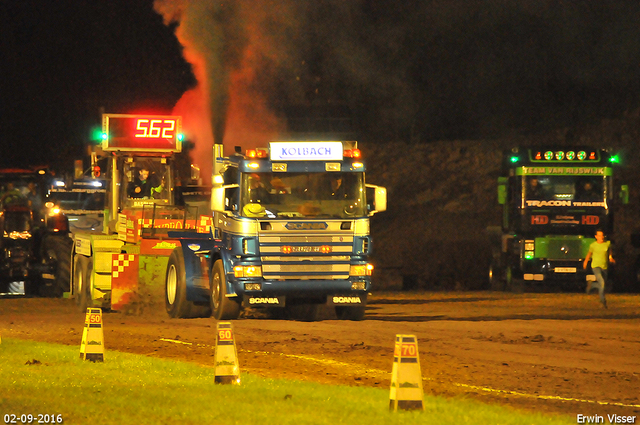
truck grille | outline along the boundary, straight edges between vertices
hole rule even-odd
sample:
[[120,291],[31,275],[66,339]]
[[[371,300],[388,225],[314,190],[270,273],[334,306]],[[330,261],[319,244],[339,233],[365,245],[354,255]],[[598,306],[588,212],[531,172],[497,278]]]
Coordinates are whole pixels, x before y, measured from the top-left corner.
[[348,279],[350,269],[350,255],[353,249],[353,236],[336,234],[316,236],[308,235],[271,235],[260,235],[259,244],[262,262],[262,270],[264,279],[279,280],[307,280],[320,279],[325,280]]
[[578,239],[549,239],[548,246],[548,258],[554,260],[571,260],[582,259],[582,240]]

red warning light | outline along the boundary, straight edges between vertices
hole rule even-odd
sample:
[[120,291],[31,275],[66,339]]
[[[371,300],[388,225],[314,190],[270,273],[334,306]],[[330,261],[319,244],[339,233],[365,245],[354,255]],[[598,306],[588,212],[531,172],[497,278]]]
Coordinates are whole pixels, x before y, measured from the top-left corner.
[[358,149],[348,149],[344,150],[344,157],[352,158],[357,159],[361,157],[361,151]]

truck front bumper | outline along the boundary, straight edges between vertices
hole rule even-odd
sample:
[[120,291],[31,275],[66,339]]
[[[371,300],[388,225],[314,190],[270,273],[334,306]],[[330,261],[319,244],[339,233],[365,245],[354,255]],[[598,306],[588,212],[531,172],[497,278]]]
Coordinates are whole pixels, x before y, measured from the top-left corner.
[[522,268],[524,281],[574,281],[578,280],[585,281],[591,281],[596,279],[590,269],[584,270],[582,260],[556,260],[537,259],[529,261],[525,261]]
[[371,288],[371,281],[369,277],[354,277],[349,279],[339,280],[285,280],[243,279],[234,280],[232,285],[237,295],[242,297],[249,305],[259,306],[283,307],[286,303],[295,300],[295,302],[307,301],[311,303],[341,305],[366,304],[366,294]]

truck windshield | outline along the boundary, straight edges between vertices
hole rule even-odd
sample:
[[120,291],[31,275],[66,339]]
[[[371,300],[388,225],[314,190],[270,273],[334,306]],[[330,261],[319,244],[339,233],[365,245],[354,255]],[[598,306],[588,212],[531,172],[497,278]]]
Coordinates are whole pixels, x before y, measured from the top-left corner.
[[97,189],[93,190],[89,189],[63,190],[55,189],[57,190],[52,190],[48,199],[52,201],[56,205],[65,213],[85,213],[95,211],[103,211],[105,204],[105,189]]
[[349,218],[366,216],[366,206],[364,180],[363,173],[326,172],[324,173],[243,173],[241,184],[240,211],[243,216],[250,217],[318,217]]
[[581,202],[603,202],[607,192],[607,182],[606,177],[600,176],[568,176],[526,176],[523,180],[523,198],[527,201],[562,201]]
[[150,158],[142,157],[125,163],[124,168],[124,172],[126,188],[126,194],[128,198],[137,200],[143,199],[168,200],[172,183],[169,164],[166,159],[151,157]]

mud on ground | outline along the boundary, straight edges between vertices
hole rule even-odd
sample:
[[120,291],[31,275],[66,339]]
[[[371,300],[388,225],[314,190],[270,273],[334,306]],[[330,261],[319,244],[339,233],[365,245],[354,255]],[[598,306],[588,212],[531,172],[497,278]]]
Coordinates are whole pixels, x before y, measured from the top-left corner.
[[[609,294],[609,309],[602,309],[595,294],[502,294],[487,292],[459,293],[409,293],[389,292],[371,295],[367,310],[367,319],[361,322],[337,321],[330,311],[325,311],[325,320],[310,323],[287,320],[270,320],[258,312],[250,311],[233,323],[241,371],[263,376],[305,380],[333,384],[389,388],[395,334],[415,334],[418,338],[424,388],[427,395],[468,398],[532,411],[575,416],[579,414],[614,414],[635,416],[640,420],[640,296]],[[103,316],[107,362],[110,349],[213,366],[216,323],[213,319],[170,319],[161,307],[154,307],[134,316],[110,311]],[[73,300],[29,298],[0,299],[0,336],[7,338],[16,338],[80,346],[85,314],[77,309]]]

